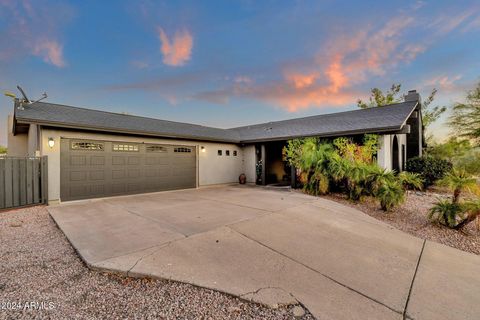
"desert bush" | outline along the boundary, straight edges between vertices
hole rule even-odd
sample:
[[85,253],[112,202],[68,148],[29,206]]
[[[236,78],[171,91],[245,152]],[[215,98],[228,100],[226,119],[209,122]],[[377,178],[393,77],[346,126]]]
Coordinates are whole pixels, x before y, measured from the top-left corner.
[[464,170],[460,169],[454,169],[438,182],[438,184],[448,187],[453,193],[452,200],[438,200],[429,212],[428,218],[433,221],[443,224],[454,229],[460,229],[476,219],[480,214],[480,199],[462,201],[461,196],[464,191],[476,191],[478,187],[475,177],[474,178]]
[[392,171],[387,171],[379,167],[374,161],[378,143],[376,135],[365,135],[363,145],[359,145],[347,138],[337,138],[331,143],[313,138],[290,140],[283,151],[284,159],[301,171],[300,177],[304,192],[314,195],[327,194],[332,186],[346,193],[349,200],[358,201],[364,196],[378,196],[384,210],[389,210],[403,201],[404,191],[399,181]]
[[424,181],[420,175],[420,174],[416,173],[412,173],[407,171],[402,171],[404,172],[400,172],[397,176],[399,180],[399,181],[405,190],[421,190],[423,186]]
[[380,186],[377,192],[376,196],[380,203],[382,210],[386,211],[390,211],[394,207],[399,205],[404,202],[405,197],[405,193],[403,188],[399,181],[395,180],[385,180]]
[[438,182],[439,185],[447,187],[451,191],[453,192],[452,203],[458,203],[460,199],[460,196],[463,191],[473,191],[478,188],[476,180],[472,175],[468,174],[465,170],[461,169],[454,169],[448,173],[440,180]]
[[451,202],[450,200],[439,199],[435,204],[429,211],[428,217],[431,221],[440,223],[448,227],[453,228],[459,223],[458,221],[463,218],[464,210],[460,204]]
[[406,171],[419,174],[424,181],[424,187],[428,187],[434,184],[438,180],[442,179],[447,173],[451,171],[453,166],[449,161],[430,156],[424,156],[422,157],[417,157],[407,160],[406,165]]

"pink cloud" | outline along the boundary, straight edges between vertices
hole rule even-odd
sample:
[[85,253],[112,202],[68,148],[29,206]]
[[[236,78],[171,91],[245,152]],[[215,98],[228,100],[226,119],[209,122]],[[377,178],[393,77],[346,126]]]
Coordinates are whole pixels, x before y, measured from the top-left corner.
[[47,40],[36,43],[33,47],[33,53],[34,55],[42,57],[45,62],[54,65],[58,67],[62,67],[66,66],[66,64],[63,55],[63,46],[58,43],[57,41],[53,40]]
[[304,73],[286,73],[285,76],[286,80],[291,83],[294,87],[298,89],[305,88],[310,86],[315,82],[318,77],[318,74],[316,73],[302,74]]
[[[63,52],[63,46],[60,40],[59,32],[61,25],[71,18],[71,8],[62,4],[50,5],[37,5],[37,3],[28,0],[18,1],[8,1],[2,0],[0,3],[0,10],[5,13],[5,27],[0,33],[3,40],[0,46],[0,59],[5,60],[17,59],[29,55],[40,57],[46,63],[59,67],[63,67],[67,65]],[[55,12],[54,16],[51,12]]]
[[454,90],[456,87],[456,82],[462,78],[462,76],[460,75],[450,76],[444,75],[440,75],[427,80],[424,83],[425,86],[432,87],[440,88],[447,91]]
[[461,28],[465,32],[475,29],[480,26],[480,8],[478,7],[472,7],[460,12],[456,13],[452,13],[441,15],[436,18],[430,23],[429,23],[428,27],[435,30],[435,32],[441,35],[449,33],[457,29]]
[[229,88],[199,93],[193,97],[213,102],[223,103],[228,102],[230,96],[244,97],[265,101],[293,112],[311,107],[340,106],[353,103],[363,94],[354,88],[358,85],[364,83],[372,76],[382,76],[402,63],[409,63],[425,50],[425,45],[404,42],[402,37],[406,30],[414,24],[414,18],[402,16],[392,19],[382,26],[378,28],[367,27],[360,31],[341,34],[331,34],[331,40],[326,42],[324,49],[318,52],[312,63],[294,63],[283,67],[282,78],[273,81],[243,85],[234,85]]
[[191,34],[185,29],[175,32],[173,39],[170,39],[161,27],[158,27],[158,36],[161,43],[161,47],[160,49],[163,55],[163,61],[166,65],[175,66],[181,66],[190,60],[193,46],[193,38]]
[[362,30],[349,36],[342,35],[334,36],[333,40],[327,44],[326,49],[318,53],[313,64],[308,67],[309,71],[299,72],[290,69],[284,73],[284,81],[273,86],[260,87],[253,90],[253,95],[266,100],[272,101],[292,112],[314,106],[315,107],[343,105],[354,102],[359,96],[359,92],[353,89],[355,85],[363,83],[371,76],[381,76],[401,63],[408,63],[425,50],[422,45],[404,44],[401,40],[401,35],[413,22],[413,18],[399,17],[388,22],[378,31]]

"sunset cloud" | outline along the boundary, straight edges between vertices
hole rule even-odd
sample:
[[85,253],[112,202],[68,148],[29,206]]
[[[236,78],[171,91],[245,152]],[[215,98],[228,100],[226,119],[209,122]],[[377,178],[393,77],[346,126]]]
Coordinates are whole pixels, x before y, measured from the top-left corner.
[[[62,5],[48,5],[36,6],[36,3],[27,0],[21,1],[6,1],[4,0],[0,2],[0,9],[5,15],[5,26],[0,35],[3,40],[0,45],[0,59],[5,60],[17,59],[26,55],[30,55],[39,57],[46,63],[61,68],[67,65],[64,56],[63,45],[59,39],[59,31],[63,23],[71,18],[71,11],[69,7]],[[54,11],[55,15],[50,14]]]
[[299,67],[295,66],[286,66],[282,73],[282,78],[274,81],[239,86],[235,85],[229,88],[198,93],[195,97],[204,100],[221,103],[229,102],[229,96],[246,97],[265,101],[293,112],[311,107],[340,106],[355,102],[360,95],[355,86],[366,82],[372,76],[382,76],[401,63],[409,63],[426,49],[423,45],[402,42],[402,36],[404,32],[414,22],[413,18],[400,17],[391,20],[377,29],[365,29],[348,35],[344,34],[332,35],[332,39],[324,46],[314,58],[312,63]]
[[460,75],[450,76],[444,75],[440,75],[442,76],[437,76],[432,78],[425,81],[424,85],[430,87],[440,88],[444,90],[452,90],[456,88],[456,82],[460,80],[463,77]]
[[193,46],[193,38],[191,34],[185,29],[175,32],[172,39],[170,39],[162,28],[160,27],[157,28],[159,40],[161,41],[161,47],[160,49],[163,55],[163,60],[164,64],[172,66],[181,66],[190,60]]
[[58,67],[62,67],[66,66],[66,64],[63,55],[63,46],[58,43],[57,41],[53,40],[46,40],[37,43],[33,46],[33,50],[32,52],[34,55],[42,57],[44,62],[54,65]]

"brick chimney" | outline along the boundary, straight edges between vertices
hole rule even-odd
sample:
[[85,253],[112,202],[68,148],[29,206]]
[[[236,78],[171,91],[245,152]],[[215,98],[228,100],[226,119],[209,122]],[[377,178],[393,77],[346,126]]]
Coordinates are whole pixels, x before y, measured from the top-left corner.
[[421,103],[421,99],[419,93],[418,94],[416,90],[409,90],[407,94],[404,99],[405,99],[405,102],[418,101],[420,103]]

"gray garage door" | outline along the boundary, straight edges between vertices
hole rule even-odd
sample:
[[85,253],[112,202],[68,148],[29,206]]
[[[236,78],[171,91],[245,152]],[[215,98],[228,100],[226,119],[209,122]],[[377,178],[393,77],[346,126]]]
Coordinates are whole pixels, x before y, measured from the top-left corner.
[[189,188],[196,188],[196,147],[166,145],[87,140],[61,139],[61,201],[91,198],[169,190]]

